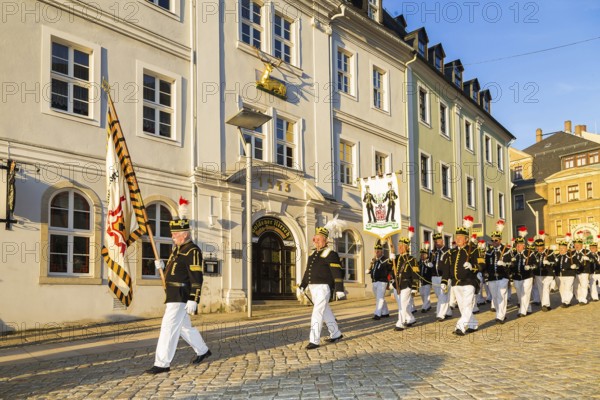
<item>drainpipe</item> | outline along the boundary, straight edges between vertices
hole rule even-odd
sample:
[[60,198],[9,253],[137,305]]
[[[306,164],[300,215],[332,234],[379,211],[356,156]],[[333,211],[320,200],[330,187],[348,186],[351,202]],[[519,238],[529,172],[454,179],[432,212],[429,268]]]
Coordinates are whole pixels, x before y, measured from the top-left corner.
[[[191,202],[192,206],[192,221],[198,221],[199,217],[197,214],[197,194],[198,192],[195,180],[195,172],[197,165],[197,151],[196,147],[197,135],[197,69],[198,69],[196,56],[197,56],[197,0],[192,0],[191,5],[191,17],[192,15],[191,24],[191,40],[192,44],[191,49],[191,74],[190,78],[191,86],[191,107],[192,111],[191,132],[191,170],[192,192],[193,197]],[[192,239],[197,240],[197,223],[192,232]]]
[[[414,130],[412,126],[412,119],[409,113],[412,111],[412,97],[414,94],[409,95],[409,84],[412,85],[412,73],[410,70],[409,65],[417,59],[417,52],[413,50],[413,58],[406,63],[404,87],[404,93],[406,93],[405,110],[405,129],[409,145],[408,152],[408,164],[411,169],[408,178],[407,186],[410,215],[409,218],[412,226],[418,226],[418,214],[416,210],[417,204],[416,194],[419,192],[415,182],[415,174],[410,161],[415,159],[416,146],[414,138],[411,138],[411,129],[414,135]],[[417,243],[421,243],[420,230],[417,234]],[[416,169],[418,172],[418,159],[414,165],[417,165]]]

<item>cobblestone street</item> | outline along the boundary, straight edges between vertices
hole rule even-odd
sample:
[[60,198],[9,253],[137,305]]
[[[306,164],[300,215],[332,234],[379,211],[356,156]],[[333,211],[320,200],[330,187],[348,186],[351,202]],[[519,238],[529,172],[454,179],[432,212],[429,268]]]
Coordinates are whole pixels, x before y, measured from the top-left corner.
[[392,318],[372,321],[373,300],[336,302],[333,306],[345,339],[335,344],[323,343],[319,349],[306,351],[311,308],[302,306],[269,308],[261,309],[251,321],[243,314],[212,314],[193,317],[193,324],[200,328],[213,355],[197,367],[188,365],[194,353],[182,340],[169,373],[152,376],[143,372],[153,364],[160,319],[90,326],[80,329],[17,333],[0,339],[0,396],[5,399],[24,398],[208,398],[238,399],[251,398],[278,399],[335,398],[600,398],[597,373],[600,369],[600,349],[597,339],[600,316],[600,302],[566,308],[554,308],[560,301],[554,293],[552,312],[542,312],[534,305],[534,314],[516,320],[516,307],[510,305],[507,324],[497,325],[488,305],[480,306],[479,331],[460,338],[452,334],[458,315],[455,309],[453,320],[437,323],[434,314],[417,312],[417,325],[402,332],[393,331],[396,316],[395,305],[388,297]]

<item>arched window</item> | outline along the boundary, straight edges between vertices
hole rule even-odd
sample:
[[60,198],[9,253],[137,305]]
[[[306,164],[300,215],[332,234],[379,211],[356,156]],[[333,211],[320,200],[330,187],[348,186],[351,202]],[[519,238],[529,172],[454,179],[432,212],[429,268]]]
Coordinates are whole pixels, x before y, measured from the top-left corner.
[[60,191],[51,198],[49,213],[49,242],[48,275],[61,275],[82,276],[90,274],[90,255],[92,236],[92,216],[90,202],[85,196],[76,190],[71,189]]
[[[169,226],[169,222],[173,217],[167,206],[162,203],[154,203],[146,207],[148,218],[148,223],[152,230],[156,247],[160,257],[166,263],[169,257],[172,247],[172,240]],[[148,236],[144,235],[142,241],[142,274],[144,278],[159,277],[159,275],[155,268],[154,261],[155,259],[153,250]]]
[[343,269],[345,273],[344,278],[345,281],[357,281],[358,250],[357,243],[354,236],[351,231],[348,230],[343,232],[342,236],[336,240],[337,251],[340,257]]

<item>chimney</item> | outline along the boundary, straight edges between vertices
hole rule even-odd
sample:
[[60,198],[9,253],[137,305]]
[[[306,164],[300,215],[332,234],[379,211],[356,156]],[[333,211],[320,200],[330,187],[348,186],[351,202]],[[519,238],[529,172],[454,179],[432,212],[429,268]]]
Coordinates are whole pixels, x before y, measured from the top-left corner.
[[566,120],[564,123],[564,132],[569,133],[571,133],[572,125],[571,120]]
[[577,136],[581,136],[581,133],[582,125],[576,125],[575,128],[575,135]]
[[581,133],[586,132],[587,132],[587,125],[580,125],[581,127]]
[[536,129],[536,143],[538,143],[542,141],[543,139],[542,129],[541,128],[537,128],[539,129]]

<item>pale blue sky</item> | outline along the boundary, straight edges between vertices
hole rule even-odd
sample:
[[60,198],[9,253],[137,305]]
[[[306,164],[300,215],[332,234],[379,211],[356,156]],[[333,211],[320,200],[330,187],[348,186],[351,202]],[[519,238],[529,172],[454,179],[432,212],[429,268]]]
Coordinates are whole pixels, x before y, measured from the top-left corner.
[[588,131],[597,132],[600,127],[600,39],[535,54],[492,62],[478,63],[484,61],[537,51],[593,38],[600,37],[600,0],[472,1],[467,0],[447,1],[417,0],[413,1],[383,0],[384,8],[393,16],[404,14],[409,32],[422,26],[426,28],[430,45],[442,42],[446,53],[446,62],[460,58],[465,68],[464,81],[477,77],[482,87],[489,86],[495,98],[492,107],[492,115],[518,138],[512,146],[522,150],[535,142],[535,128],[542,128],[545,134],[563,129],[565,120],[571,120],[573,127],[580,124],[587,125]]

